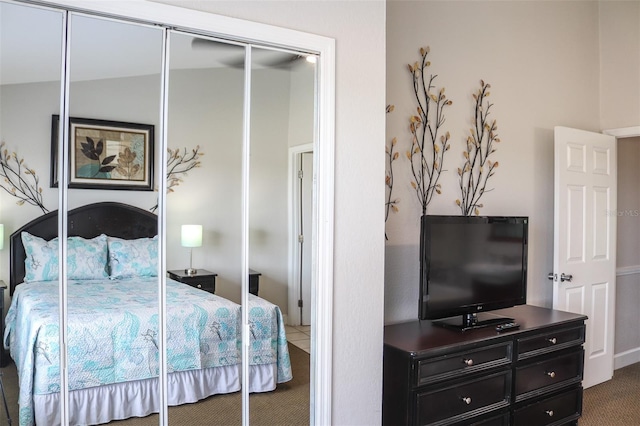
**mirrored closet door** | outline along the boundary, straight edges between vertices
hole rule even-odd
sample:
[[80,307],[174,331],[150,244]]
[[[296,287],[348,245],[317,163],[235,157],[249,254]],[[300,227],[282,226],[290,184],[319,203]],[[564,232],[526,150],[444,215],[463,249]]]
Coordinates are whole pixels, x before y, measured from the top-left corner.
[[[244,47],[186,33],[169,31],[169,62],[167,108],[167,139],[169,156],[168,173],[176,172],[169,179],[170,190],[166,198],[167,244],[167,267],[178,281],[194,285],[209,308],[198,317],[206,323],[202,336],[199,360],[205,368],[196,381],[213,397],[200,402],[193,407],[183,406],[169,412],[169,423],[178,424],[191,417],[193,423],[204,422],[208,424],[240,423],[242,418],[241,381],[241,359],[240,298],[242,275],[242,224],[243,200],[242,191],[244,92]],[[198,247],[182,247],[189,228],[199,230]],[[194,165],[187,173],[177,173]],[[191,275],[184,269],[190,267],[194,269]],[[168,301],[167,313],[174,308]],[[188,160],[197,155],[197,160]]]
[[[158,355],[161,347],[158,258],[158,225],[161,218],[150,211],[158,202],[157,185],[161,162],[160,116],[162,101],[163,29],[153,26],[75,13],[69,14],[68,51],[68,116],[64,119],[68,142],[67,245],[66,329],[69,407],[69,424],[80,424],[104,422],[158,411],[161,407],[158,380],[162,358]],[[120,208],[143,210],[120,213]],[[78,208],[91,208],[82,214],[76,214]]]
[[[308,378],[309,365],[306,361],[310,343],[310,328],[285,328],[283,313],[288,311],[288,299],[293,292],[299,301],[300,277],[292,274],[298,262],[293,249],[304,244],[304,234],[295,232],[297,217],[293,214],[294,188],[302,175],[291,173],[290,148],[303,144],[313,143],[315,123],[315,64],[308,55],[297,52],[251,46],[251,99],[249,185],[249,247],[250,289],[249,302],[255,317],[250,319],[252,336],[256,343],[273,347],[275,352],[258,354],[260,358],[277,357],[288,358],[292,363],[280,363],[273,386],[277,389],[277,383],[297,383]],[[258,392],[250,393],[250,417],[274,424],[309,423],[309,393],[296,394],[297,385],[291,387],[297,404],[286,404],[287,396],[282,392],[264,393]],[[267,368],[265,364],[250,371],[251,381],[262,376],[260,368]],[[280,324],[276,329],[259,326],[265,322]],[[306,246],[311,247],[311,230],[309,229]],[[257,364],[256,354],[250,353],[250,362]],[[286,330],[292,336],[292,343],[288,342]],[[274,404],[281,406],[279,410],[272,410]],[[312,305],[307,299],[307,310]]]
[[[57,234],[57,224],[42,239],[35,233],[24,236],[26,244],[39,251],[40,255],[32,258],[32,262],[25,264],[25,250],[14,247],[22,244],[21,228],[27,223],[40,217],[49,216],[58,209],[58,191],[49,190],[49,170],[51,162],[52,130],[52,114],[59,114],[61,107],[61,77],[65,14],[60,11],[8,2],[0,2],[0,164],[0,181],[5,194],[0,205],[1,221],[4,231],[2,237],[2,279],[8,287],[4,291],[5,328],[11,331],[8,343],[15,349],[11,355],[8,350],[0,349],[0,370],[10,406],[13,424],[31,424],[34,420],[34,399],[39,402],[59,392],[61,386],[60,367],[61,360],[58,300],[61,289],[58,278],[57,243],[46,243]],[[35,347],[20,342],[23,335],[27,341],[36,339],[27,321],[31,310],[43,312],[36,325],[43,337]],[[29,310],[9,311],[11,301],[27,294],[35,300]],[[23,368],[24,374],[17,375],[15,365],[10,356],[19,360],[27,360]],[[45,413],[37,412],[54,423],[59,412]],[[0,404],[0,424],[7,424],[4,407]],[[34,351],[40,355],[38,364],[29,361]],[[42,285],[28,286],[22,282],[38,281]],[[46,249],[51,249],[52,255],[47,254]],[[15,239],[9,236],[16,231]],[[23,408],[18,412],[18,403]]]
[[[309,344],[304,352],[306,405],[302,410],[278,401],[297,374],[292,365],[285,325],[292,292],[292,246],[299,239],[292,215],[291,149],[303,144],[317,145],[317,68],[304,52],[253,45],[244,37],[221,37],[203,23],[192,31],[90,11],[67,11],[4,0],[0,2],[0,134],[17,166],[27,168],[26,179],[35,179],[35,191],[22,201],[14,192],[2,196],[1,217],[14,242],[17,230],[27,230],[40,239],[23,248],[23,276],[14,275],[14,250],[3,274],[12,278],[9,293],[50,281],[52,295],[45,300],[54,309],[44,334],[32,334],[33,375],[18,377],[22,423],[45,423],[96,424],[129,417],[157,416],[159,424],[179,423],[191,418],[218,424],[276,421],[290,408],[312,424],[313,413],[309,413]],[[55,262],[63,275],[54,279],[30,276],[29,264],[39,267]],[[18,296],[4,301],[14,309]],[[29,256],[35,246],[41,258]],[[15,352],[15,365],[25,361]],[[98,307],[107,313],[99,317],[95,313]],[[23,343],[13,342],[11,352]]]

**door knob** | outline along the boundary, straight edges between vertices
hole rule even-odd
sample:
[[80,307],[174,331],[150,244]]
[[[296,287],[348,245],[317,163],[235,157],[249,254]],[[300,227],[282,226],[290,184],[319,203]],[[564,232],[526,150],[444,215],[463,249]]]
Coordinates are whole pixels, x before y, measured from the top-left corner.
[[572,276],[571,274],[567,275],[566,276],[563,272],[560,276],[560,280],[561,282],[568,281],[566,282],[571,282],[573,277]]
[[557,274],[552,273],[554,272],[549,272],[551,273],[548,273],[547,277],[548,279],[553,281],[557,281]]

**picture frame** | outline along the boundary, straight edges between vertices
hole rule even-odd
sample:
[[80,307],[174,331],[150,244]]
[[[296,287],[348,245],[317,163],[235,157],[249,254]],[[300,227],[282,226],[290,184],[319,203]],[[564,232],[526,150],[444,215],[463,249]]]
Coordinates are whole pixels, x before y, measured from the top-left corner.
[[[154,168],[154,125],[73,117],[69,117],[69,188],[90,189],[103,189],[152,191],[154,182],[153,176]],[[51,187],[58,187],[58,155],[59,115],[52,115],[51,153]]]

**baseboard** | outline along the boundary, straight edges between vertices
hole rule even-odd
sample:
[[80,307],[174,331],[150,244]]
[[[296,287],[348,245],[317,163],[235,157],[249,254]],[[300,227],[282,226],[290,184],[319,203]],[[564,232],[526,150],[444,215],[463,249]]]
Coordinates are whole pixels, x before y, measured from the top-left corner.
[[617,369],[622,368],[635,363],[640,362],[640,348],[633,348],[635,349],[628,350],[614,355],[614,370]]

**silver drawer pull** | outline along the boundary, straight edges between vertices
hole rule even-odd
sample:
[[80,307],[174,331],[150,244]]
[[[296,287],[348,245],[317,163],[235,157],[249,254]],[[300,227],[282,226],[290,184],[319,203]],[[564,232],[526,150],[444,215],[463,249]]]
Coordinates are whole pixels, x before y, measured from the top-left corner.
[[463,361],[466,366],[472,366],[474,363],[473,359],[464,359]]
[[551,378],[555,378],[555,374],[556,375],[554,371],[549,371],[551,372],[546,372],[546,376],[547,375]]
[[460,399],[462,400],[462,401],[468,405],[471,404],[472,400],[471,397],[464,397]]
[[554,413],[553,410],[547,410],[546,413],[549,417],[553,417]]
[[557,343],[557,339],[555,337],[554,338],[550,338],[549,337],[548,342],[555,345]]
[[198,283],[197,288],[202,288],[202,286],[203,285],[199,284]]

